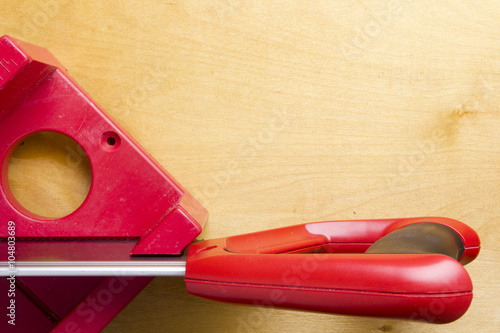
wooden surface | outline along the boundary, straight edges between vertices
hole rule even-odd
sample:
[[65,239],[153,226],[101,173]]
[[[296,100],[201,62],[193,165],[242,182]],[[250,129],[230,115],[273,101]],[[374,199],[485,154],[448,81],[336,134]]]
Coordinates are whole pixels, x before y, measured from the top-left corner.
[[[201,238],[214,238],[313,221],[438,215],[462,220],[479,232],[483,246],[479,258],[466,267],[475,285],[475,298],[467,314],[457,322],[443,326],[392,320],[361,318],[270,309],[266,311],[210,302],[185,294],[182,278],[157,278],[106,328],[104,332],[467,332],[500,330],[499,206],[500,159],[500,2],[442,1],[438,3],[405,1],[277,1],[237,0],[185,1],[44,1],[3,1],[0,5],[0,32],[46,47],[69,69],[69,73],[186,188],[195,194],[211,214]],[[22,168],[12,164],[13,186],[26,201],[52,211],[79,201],[78,196],[85,195],[85,169],[71,173],[79,192],[61,177],[48,177],[40,166],[56,162],[49,151],[47,159],[18,158],[19,164],[38,165],[40,176],[28,182]],[[29,199],[34,180],[43,183],[41,194]]]

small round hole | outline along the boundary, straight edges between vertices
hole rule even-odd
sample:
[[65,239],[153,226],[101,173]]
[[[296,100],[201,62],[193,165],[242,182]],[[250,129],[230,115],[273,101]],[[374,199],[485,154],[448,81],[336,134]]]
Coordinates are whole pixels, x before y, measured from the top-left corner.
[[101,139],[101,145],[102,149],[108,152],[112,152],[116,150],[117,150],[120,145],[121,141],[120,137],[117,133],[110,131],[103,133]]
[[113,137],[108,137],[107,140],[107,144],[110,146],[114,146],[116,143],[116,139]]

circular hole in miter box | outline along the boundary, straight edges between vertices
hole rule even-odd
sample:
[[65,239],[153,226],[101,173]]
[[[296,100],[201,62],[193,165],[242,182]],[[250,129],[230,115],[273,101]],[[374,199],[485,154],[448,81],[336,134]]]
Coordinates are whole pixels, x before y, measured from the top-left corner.
[[46,218],[58,218],[66,216],[75,211],[84,201],[89,193],[92,179],[92,172],[88,157],[80,145],[70,138],[62,134],[54,132],[38,132],[21,141],[10,158],[8,168],[8,179],[11,191],[17,202],[25,209],[39,217]]
[[118,134],[114,132],[110,131],[103,133],[103,134],[101,138],[101,145],[102,149],[109,152],[117,150],[121,143],[121,140]]

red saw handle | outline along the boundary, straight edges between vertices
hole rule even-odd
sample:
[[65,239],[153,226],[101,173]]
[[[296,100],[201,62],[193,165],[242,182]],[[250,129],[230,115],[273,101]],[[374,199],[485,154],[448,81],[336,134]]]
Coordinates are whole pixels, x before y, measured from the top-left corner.
[[200,242],[190,245],[186,268],[186,286],[189,293],[206,298],[222,301],[355,315],[401,318],[443,323],[454,321],[464,314],[472,301],[472,283],[463,265],[475,259],[479,253],[480,241],[474,230],[460,222],[449,218],[427,217],[383,220],[319,222]]

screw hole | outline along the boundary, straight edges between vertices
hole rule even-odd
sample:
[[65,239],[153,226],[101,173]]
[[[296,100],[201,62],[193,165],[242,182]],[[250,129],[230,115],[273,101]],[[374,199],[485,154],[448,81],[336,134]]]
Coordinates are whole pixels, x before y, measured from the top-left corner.
[[103,133],[102,137],[101,138],[101,147],[104,151],[111,152],[117,150],[120,145],[121,141],[120,137],[117,133],[110,131]]
[[114,146],[116,143],[116,139],[113,137],[108,137],[107,140],[107,144],[110,146]]

